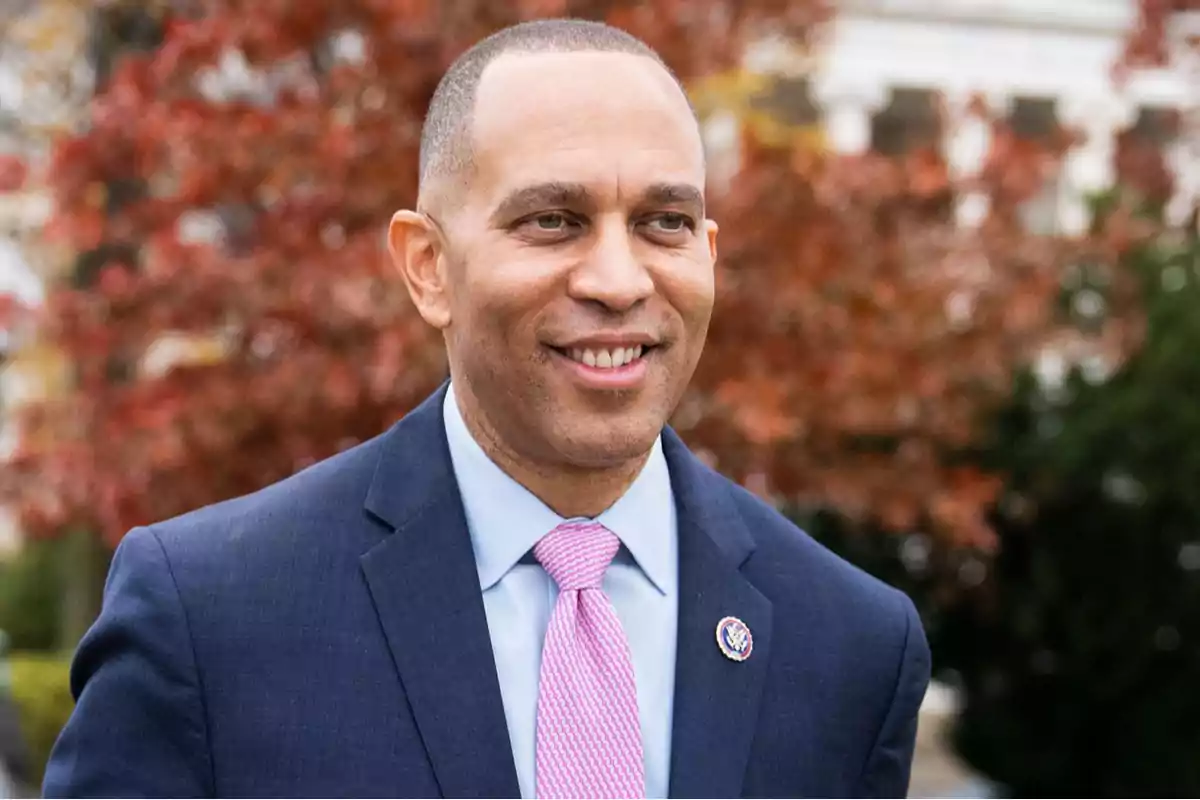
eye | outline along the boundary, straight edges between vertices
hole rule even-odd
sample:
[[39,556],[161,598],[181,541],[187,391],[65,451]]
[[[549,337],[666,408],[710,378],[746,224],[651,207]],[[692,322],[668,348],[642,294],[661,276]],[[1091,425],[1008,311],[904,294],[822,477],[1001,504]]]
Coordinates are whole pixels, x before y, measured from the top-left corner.
[[534,214],[526,217],[515,224],[512,229],[517,234],[536,242],[555,242],[573,237],[579,232],[583,223],[573,215],[566,212],[554,211]]
[[675,212],[667,212],[653,216],[648,222],[656,232],[666,234],[677,234],[687,232],[694,232],[696,227],[695,221],[688,215]]
[[545,213],[537,216],[529,220],[539,229],[545,231],[560,231],[566,229],[571,222],[564,213]]

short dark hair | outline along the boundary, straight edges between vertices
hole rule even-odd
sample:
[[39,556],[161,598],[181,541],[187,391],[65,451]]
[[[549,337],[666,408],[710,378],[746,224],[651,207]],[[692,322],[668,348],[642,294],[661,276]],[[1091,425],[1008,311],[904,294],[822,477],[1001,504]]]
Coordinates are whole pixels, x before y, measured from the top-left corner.
[[682,84],[653,48],[627,32],[600,22],[568,18],[557,18],[524,22],[503,29],[481,40],[457,58],[439,82],[430,103],[421,134],[419,161],[420,184],[424,186],[434,177],[455,173],[470,166],[472,157],[471,126],[477,90],[484,71],[493,60],[506,53],[567,52],[616,52],[648,57],[661,65],[683,90]]

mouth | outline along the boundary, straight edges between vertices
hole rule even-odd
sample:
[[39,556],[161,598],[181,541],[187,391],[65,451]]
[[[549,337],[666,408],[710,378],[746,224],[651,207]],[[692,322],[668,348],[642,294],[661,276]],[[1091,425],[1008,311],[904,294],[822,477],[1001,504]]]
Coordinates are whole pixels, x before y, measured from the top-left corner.
[[576,385],[588,390],[608,391],[637,389],[647,380],[649,358],[656,352],[660,345],[627,342],[616,344],[560,347],[548,346],[549,350],[555,354],[554,359]]
[[639,344],[630,346],[592,347],[573,347],[565,348],[551,347],[551,349],[570,360],[590,368],[602,370],[617,370],[640,361],[656,346]]

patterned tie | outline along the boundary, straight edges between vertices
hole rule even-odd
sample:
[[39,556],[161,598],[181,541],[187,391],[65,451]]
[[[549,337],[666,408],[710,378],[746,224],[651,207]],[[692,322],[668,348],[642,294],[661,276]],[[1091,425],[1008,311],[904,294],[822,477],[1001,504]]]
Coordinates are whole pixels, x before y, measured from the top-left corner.
[[546,634],[541,666],[536,738],[536,777],[538,798],[642,798],[645,792],[643,753],[634,673],[627,640],[614,608],[601,587],[602,578],[620,544],[616,536],[599,523],[572,520],[557,527],[538,542],[533,554],[559,586],[560,592]]

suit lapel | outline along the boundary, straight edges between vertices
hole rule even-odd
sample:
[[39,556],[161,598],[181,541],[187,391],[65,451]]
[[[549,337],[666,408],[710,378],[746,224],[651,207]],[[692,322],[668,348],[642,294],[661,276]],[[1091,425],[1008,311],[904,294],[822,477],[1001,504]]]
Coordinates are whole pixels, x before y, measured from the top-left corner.
[[452,797],[516,797],[520,795],[472,547],[445,439],[442,414],[445,386],[386,434],[387,439],[365,503],[366,510],[394,530],[362,557],[361,565],[389,647],[443,796]]
[[[740,573],[740,567],[754,549],[754,543],[732,503],[727,484],[697,461],[673,432],[664,431],[664,452],[667,457],[678,510],[679,546],[679,609],[676,680],[669,796],[674,797],[740,797],[756,727],[764,682],[769,664],[773,615],[771,603]],[[717,643],[717,623],[727,615],[743,620],[753,635],[753,649],[748,659],[740,663],[725,657]]]
[[[442,418],[445,385],[386,434],[381,458],[363,507],[393,531],[361,557],[362,568],[390,650],[443,796],[452,797],[516,797],[520,795],[470,537],[450,460]],[[754,736],[770,652],[772,605],[739,571],[755,546],[721,479],[700,464],[671,430],[664,431],[664,449],[679,512],[679,615],[670,786],[671,797],[731,797],[740,795]],[[716,642],[717,622],[728,615],[742,619],[753,633],[751,658],[739,663],[724,657]]]

